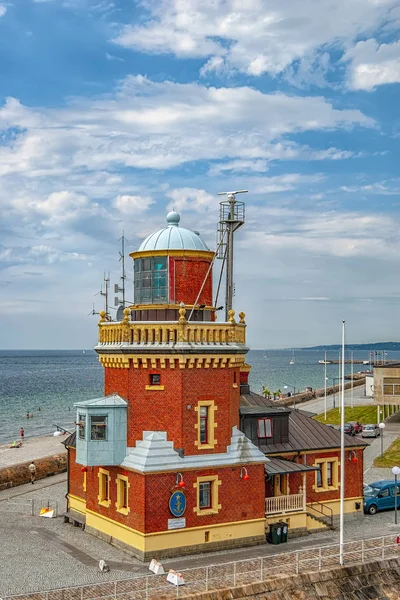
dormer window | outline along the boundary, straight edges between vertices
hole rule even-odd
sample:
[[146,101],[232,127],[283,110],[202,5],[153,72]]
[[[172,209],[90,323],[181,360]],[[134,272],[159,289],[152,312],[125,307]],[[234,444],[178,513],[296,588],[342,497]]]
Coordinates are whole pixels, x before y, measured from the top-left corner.
[[259,439],[262,438],[271,438],[272,436],[272,419],[270,418],[259,418],[257,421],[257,435]]
[[107,441],[107,416],[91,416],[91,441]]

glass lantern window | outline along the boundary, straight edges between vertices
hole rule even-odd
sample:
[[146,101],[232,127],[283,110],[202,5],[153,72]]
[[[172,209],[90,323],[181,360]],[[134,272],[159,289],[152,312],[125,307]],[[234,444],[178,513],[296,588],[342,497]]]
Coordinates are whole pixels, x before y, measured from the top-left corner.
[[143,258],[135,259],[134,268],[134,276],[135,304],[159,304],[168,302],[168,276],[167,257],[149,257]]

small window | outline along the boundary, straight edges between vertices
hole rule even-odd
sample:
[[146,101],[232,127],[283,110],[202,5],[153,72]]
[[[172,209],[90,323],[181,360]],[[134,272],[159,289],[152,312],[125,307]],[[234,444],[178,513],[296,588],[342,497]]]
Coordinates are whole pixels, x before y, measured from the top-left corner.
[[391,489],[387,488],[383,490],[379,493],[378,497],[388,497],[390,494],[390,490]]
[[102,472],[100,473],[99,498],[100,502],[108,502],[109,500],[109,475],[106,473]]
[[317,483],[317,487],[321,488],[322,487],[323,487],[322,475],[321,464],[320,467],[316,473]]
[[150,374],[150,385],[160,385],[161,383],[161,375],[159,374]]
[[233,383],[236,384],[237,384],[237,375],[236,371],[234,371],[233,376]]
[[91,416],[91,441],[107,441],[107,416]]
[[200,443],[203,444],[207,444],[208,442],[208,419],[209,407],[207,406],[200,406]]
[[125,477],[119,476],[117,478],[117,510],[127,515],[129,506],[128,501],[128,491],[129,485],[128,481]]
[[327,486],[332,486],[333,484],[333,463],[331,462],[327,462]]
[[199,509],[208,509],[212,507],[212,481],[202,482],[199,485]]
[[78,427],[79,435],[79,439],[84,440],[85,440],[86,419],[86,415],[82,414],[80,414],[79,417]]
[[257,426],[257,432],[258,438],[271,438],[272,436],[272,423],[270,418],[265,418],[267,419],[258,419]]

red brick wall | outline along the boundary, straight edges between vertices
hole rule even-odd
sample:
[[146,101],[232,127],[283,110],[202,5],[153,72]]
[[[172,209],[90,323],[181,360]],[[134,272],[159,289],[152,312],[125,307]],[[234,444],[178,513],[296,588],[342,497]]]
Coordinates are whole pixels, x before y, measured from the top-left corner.
[[81,470],[83,466],[76,463],[76,448],[69,448],[68,453],[68,474],[69,486],[68,493],[79,497],[80,498],[85,499],[86,495],[83,489],[83,484],[84,474]]
[[[218,424],[214,434],[218,442],[214,452],[225,452],[231,440],[232,426],[238,426],[239,418],[240,387],[233,387],[235,371],[237,381],[239,381],[239,369],[219,368],[181,369],[177,363],[175,368],[155,369],[133,368],[125,369],[105,368],[105,394],[118,393],[128,401],[128,446],[134,446],[136,441],[142,439],[142,431],[167,431],[168,440],[173,441],[176,448],[184,448],[187,455],[200,453],[194,443],[197,438],[196,422],[198,413],[194,409],[199,400],[213,400],[218,409],[215,413],[215,420]],[[146,390],[146,385],[150,385],[150,373],[160,373],[164,390]],[[213,452],[201,450],[201,453]]]
[[[186,304],[194,304],[198,295],[210,265],[211,259],[203,259],[191,257],[184,257],[182,258],[173,258],[175,269],[175,301],[179,303],[182,301]],[[198,300],[198,304],[205,304],[208,306],[213,306],[212,287],[212,274],[210,271],[200,296]]]
[[[247,482],[240,477],[240,467],[200,470],[183,473],[187,506],[185,514],[187,527],[207,526],[219,523],[241,521],[259,518],[263,518],[265,490],[264,485],[264,465],[250,465],[247,469],[250,478]],[[173,517],[169,510],[169,500],[172,492],[176,489],[175,482],[176,472],[144,475],[111,467],[106,470],[109,470],[111,477],[110,493],[111,503],[109,509],[98,504],[98,468],[89,468],[87,474],[87,508],[97,513],[142,532],[148,533],[168,530],[168,520]],[[197,504],[197,491],[193,486],[197,477],[217,474],[222,482],[218,487],[218,501],[222,507],[217,515],[199,516],[192,510]],[[117,512],[115,504],[117,496],[115,479],[118,472],[127,475],[130,483],[129,496],[130,513],[126,516]]]
[[[349,450],[345,450],[345,498],[358,497],[363,496],[363,453],[361,449],[355,451],[358,459],[357,463],[351,462],[348,458],[349,454]],[[315,473],[307,473],[307,502],[316,501],[321,502],[340,498],[340,491],[336,490],[325,492],[317,492],[312,489],[315,484]],[[320,458],[337,457],[340,463],[340,449],[328,452],[311,454],[306,454],[307,465],[314,465],[316,459]],[[340,480],[340,464],[339,465],[339,482]]]

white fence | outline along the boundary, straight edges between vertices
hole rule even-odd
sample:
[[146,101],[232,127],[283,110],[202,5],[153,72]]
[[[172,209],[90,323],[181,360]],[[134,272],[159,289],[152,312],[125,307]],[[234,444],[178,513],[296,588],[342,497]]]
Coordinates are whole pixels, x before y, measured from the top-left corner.
[[287,512],[303,510],[305,507],[305,498],[304,494],[293,494],[289,495],[272,497],[265,498],[265,511],[266,515],[270,514],[279,513],[287,513]]
[[[186,598],[195,593],[223,589],[261,581],[281,573],[288,575],[315,571],[340,565],[340,544],[338,544],[276,554],[250,559],[181,570],[185,585],[176,587],[166,582],[166,575],[151,575],[137,576],[127,579],[96,584],[56,589],[48,591],[24,594],[16,596],[4,596],[3,600],[152,600]],[[345,542],[343,547],[344,565],[394,558],[400,558],[400,546],[395,535]]]

